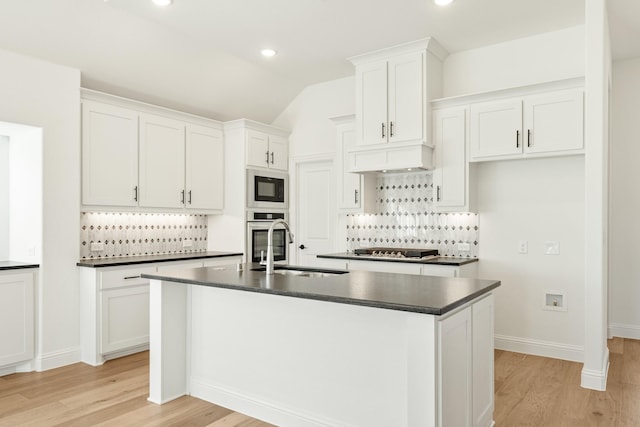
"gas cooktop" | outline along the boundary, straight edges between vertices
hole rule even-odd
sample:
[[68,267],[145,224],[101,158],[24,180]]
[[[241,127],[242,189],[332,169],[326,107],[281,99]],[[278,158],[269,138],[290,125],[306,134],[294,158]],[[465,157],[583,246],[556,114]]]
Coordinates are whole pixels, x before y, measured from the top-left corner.
[[355,249],[354,252],[357,255],[361,255],[375,257],[404,258],[421,258],[438,256],[438,249],[404,248],[369,247],[371,248],[363,248]]

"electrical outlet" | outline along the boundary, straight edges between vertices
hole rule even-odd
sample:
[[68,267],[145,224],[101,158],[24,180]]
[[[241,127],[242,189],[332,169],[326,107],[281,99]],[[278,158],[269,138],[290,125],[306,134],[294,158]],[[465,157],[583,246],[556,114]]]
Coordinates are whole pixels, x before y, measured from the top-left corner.
[[462,252],[466,252],[470,251],[470,244],[468,243],[458,243],[457,246],[458,250]]
[[559,255],[559,242],[557,241],[545,241],[544,244],[544,254],[547,255]]
[[90,245],[90,250],[93,252],[103,251],[104,249],[104,243],[100,242],[92,242]]
[[183,239],[182,246],[184,248],[191,248],[193,245],[193,240],[191,239],[185,239],[184,241]]
[[518,253],[523,254],[527,254],[528,252],[528,241],[524,240],[520,240],[519,242],[518,240]]

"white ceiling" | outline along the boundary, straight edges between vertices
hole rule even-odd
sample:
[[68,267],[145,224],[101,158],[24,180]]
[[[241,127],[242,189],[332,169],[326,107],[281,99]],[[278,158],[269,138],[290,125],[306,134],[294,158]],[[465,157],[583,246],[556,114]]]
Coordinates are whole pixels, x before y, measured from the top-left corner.
[[[306,85],[353,75],[353,68],[346,58],[358,54],[433,35],[450,53],[584,23],[584,0],[457,0],[447,8],[436,7],[430,0],[175,0],[172,6],[162,9],[151,4],[149,0],[0,0],[0,47],[81,69],[82,86],[222,120],[244,117],[270,123]],[[635,40],[622,50],[624,55],[640,55],[638,43],[640,27],[628,21],[629,30],[620,37]],[[638,12],[639,0],[611,0],[614,18],[629,21],[630,16],[619,11],[628,8]],[[272,47],[280,52],[275,58],[263,59],[257,52],[264,47]],[[621,27],[611,25],[614,42]],[[635,14],[635,20],[640,21],[640,12]]]

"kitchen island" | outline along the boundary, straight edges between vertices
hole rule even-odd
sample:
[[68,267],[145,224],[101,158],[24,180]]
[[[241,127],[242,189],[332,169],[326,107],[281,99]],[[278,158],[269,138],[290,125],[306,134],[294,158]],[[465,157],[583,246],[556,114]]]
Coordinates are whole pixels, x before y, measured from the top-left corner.
[[221,266],[142,275],[151,280],[150,381],[150,401],[160,404],[188,394],[281,426],[491,426],[493,413],[493,290],[501,284],[496,281],[351,271],[316,272],[290,271],[267,276],[257,264]]

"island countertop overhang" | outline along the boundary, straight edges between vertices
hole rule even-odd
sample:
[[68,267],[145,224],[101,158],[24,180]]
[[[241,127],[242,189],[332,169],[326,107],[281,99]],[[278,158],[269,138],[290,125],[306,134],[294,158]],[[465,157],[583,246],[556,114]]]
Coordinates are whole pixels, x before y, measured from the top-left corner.
[[239,272],[236,265],[197,268],[145,274],[141,277],[158,280],[252,292],[256,292],[291,297],[317,300],[329,302],[436,315],[443,315],[487,293],[500,286],[500,281],[490,280],[397,274],[352,270],[344,274],[338,274],[327,277],[304,277],[275,274],[268,277],[264,271],[255,271],[259,264],[243,264]]

